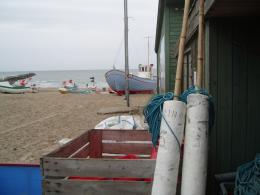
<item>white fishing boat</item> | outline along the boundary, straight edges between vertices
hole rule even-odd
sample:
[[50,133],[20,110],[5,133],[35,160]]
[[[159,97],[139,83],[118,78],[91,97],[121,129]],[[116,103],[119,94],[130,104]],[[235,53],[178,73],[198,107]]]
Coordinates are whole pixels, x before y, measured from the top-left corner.
[[[153,65],[143,65],[139,64],[138,71],[137,75],[131,74],[130,73],[128,78],[129,86],[129,93],[132,94],[144,93],[149,94],[153,93],[156,88],[156,81],[153,77],[152,69]],[[113,69],[107,72],[106,71],[105,77],[107,82],[111,89],[117,93],[119,95],[123,95],[125,92],[126,87],[125,72],[117,69]]]
[[[3,93],[17,94],[29,92],[33,92],[32,91],[31,87],[26,85],[27,84],[25,80],[30,78],[36,75],[35,73],[27,73],[29,74],[24,74],[13,76],[9,76],[2,79],[0,79],[0,92]],[[18,84],[16,83],[17,81],[21,81],[23,82],[18,82]]]

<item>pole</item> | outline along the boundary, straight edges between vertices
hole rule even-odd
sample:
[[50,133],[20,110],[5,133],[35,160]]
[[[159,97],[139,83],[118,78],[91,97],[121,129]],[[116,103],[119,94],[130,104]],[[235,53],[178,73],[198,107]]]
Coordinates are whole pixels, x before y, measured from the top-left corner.
[[198,48],[197,65],[197,74],[196,85],[199,89],[202,88],[203,73],[204,59],[204,0],[200,0],[199,3],[199,21],[198,38]]
[[188,24],[188,15],[190,4],[190,0],[185,0],[184,12],[183,16],[183,20],[181,34],[179,44],[179,51],[177,65],[175,83],[175,88],[174,90],[175,98],[173,98],[177,100],[179,95],[180,95],[181,91],[181,83],[183,66],[184,58],[184,52],[186,36]]
[[[187,116],[185,134],[184,154],[183,161],[183,166],[181,188],[181,195],[206,195],[207,166],[208,156],[208,133],[209,129],[208,125],[209,119],[209,103],[208,96],[197,93],[188,95],[187,100]],[[204,60],[204,0],[199,0],[199,15],[198,50],[198,57],[196,87],[200,89],[202,88]]]
[[128,49],[128,15],[127,8],[128,10],[127,5],[127,0],[124,0],[124,26],[125,48],[125,95],[127,103],[127,107],[131,106],[130,105],[129,100],[129,66]]

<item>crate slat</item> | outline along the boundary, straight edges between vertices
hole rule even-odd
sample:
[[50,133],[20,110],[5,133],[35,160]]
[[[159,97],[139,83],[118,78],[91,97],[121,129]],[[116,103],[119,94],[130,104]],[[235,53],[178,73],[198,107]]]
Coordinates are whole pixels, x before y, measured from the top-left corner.
[[90,147],[89,145],[90,149],[89,156],[92,158],[101,158],[102,156],[102,131],[98,130],[92,130],[93,131],[90,131],[89,135],[90,143]]
[[47,155],[47,156],[52,157],[64,157],[64,158],[68,157],[75,152],[80,148],[86,144],[89,140],[89,132],[91,131],[88,131],[66,144],[56,150],[55,150]]
[[151,188],[152,184],[151,182],[135,181],[85,181],[61,180],[50,180],[46,179],[47,180],[44,180],[42,186],[43,184],[44,194],[47,195],[61,195],[59,194],[68,195],[74,194],[81,195],[87,195],[85,194],[98,195],[102,194],[109,195],[147,195],[151,193]]
[[146,144],[138,143],[140,144],[124,143],[103,143],[103,153],[120,154],[151,154],[152,148],[153,147],[152,144]]
[[43,176],[52,177],[57,177],[55,176],[64,177],[71,176],[100,177],[115,178],[119,177],[136,178],[152,178],[153,176],[155,165],[155,160],[139,159],[135,160],[103,159],[78,159],[70,158],[72,159],[56,158],[45,158],[42,160],[43,166]]
[[[102,134],[103,140],[107,140],[124,141],[151,141],[151,137],[150,133],[146,130],[105,130],[101,132],[103,133]],[[135,132],[137,133],[133,133],[133,131]]]

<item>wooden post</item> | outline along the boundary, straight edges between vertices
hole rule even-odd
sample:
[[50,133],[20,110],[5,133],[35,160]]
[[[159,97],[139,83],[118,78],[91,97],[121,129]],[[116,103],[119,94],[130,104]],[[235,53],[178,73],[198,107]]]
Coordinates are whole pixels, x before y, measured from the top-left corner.
[[184,52],[186,36],[187,32],[188,22],[188,17],[190,4],[190,0],[185,0],[184,12],[183,16],[183,20],[181,34],[179,44],[179,50],[177,66],[176,72],[175,85],[174,93],[176,97],[173,99],[178,99],[179,94],[180,96],[181,90],[181,86],[182,72],[184,60]]
[[196,85],[199,89],[203,87],[202,84],[203,79],[203,75],[204,57],[204,0],[199,0],[199,21],[198,38],[198,48],[197,65],[197,74]]
[[90,139],[89,137],[90,142],[89,149],[89,154],[90,158],[102,158],[102,131],[98,130],[91,130],[90,135]]

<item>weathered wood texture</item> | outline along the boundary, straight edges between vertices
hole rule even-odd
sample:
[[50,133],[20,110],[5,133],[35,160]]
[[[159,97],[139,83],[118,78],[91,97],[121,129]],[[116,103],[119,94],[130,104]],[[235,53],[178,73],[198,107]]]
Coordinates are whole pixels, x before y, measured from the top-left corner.
[[256,153],[260,152],[260,144],[259,140],[260,134],[260,129],[258,124],[260,105],[259,99],[260,95],[259,87],[260,79],[259,53],[260,37],[259,39],[260,30],[254,27],[254,22],[250,19],[211,19],[209,23],[209,49],[208,53],[210,69],[210,93],[214,98],[216,113],[216,119],[214,127],[211,131],[209,138],[210,147],[209,156],[209,175],[208,179],[210,192],[207,194],[215,194],[216,190],[214,178],[214,174],[235,171],[238,166],[254,159]]
[[[164,45],[165,47],[163,49],[159,46],[157,58],[158,56],[158,68],[157,68],[160,81],[159,82],[160,90],[161,94],[162,92],[173,91],[175,82],[176,69],[177,65],[177,59],[174,52],[175,50],[175,46],[179,40],[181,29],[183,13],[183,9],[170,4],[165,4],[164,12],[159,14],[163,15],[163,19],[160,40],[160,46]],[[160,60],[164,59],[164,61]],[[165,75],[160,75],[163,74]]]
[[64,180],[50,180],[46,179],[43,183],[43,188],[45,189],[45,193],[43,194],[50,195],[61,195],[59,194],[68,195],[73,195],[71,194],[80,195],[103,195],[101,194],[108,195],[149,195],[151,192],[152,183],[150,182],[138,181],[90,181],[86,182],[86,181]]
[[[41,158],[41,166],[43,178],[42,187],[43,185],[43,194],[149,194],[151,189],[151,181],[105,181],[81,180],[87,177],[90,178],[92,177],[105,178],[110,180],[114,178],[152,178],[153,176],[155,164],[155,160],[145,159],[114,159],[119,156],[113,156],[109,159],[107,155],[122,154],[133,154],[146,155],[150,155],[152,147],[151,139],[148,131],[140,130],[90,130],[78,137],[59,149]],[[69,179],[71,176],[82,177],[81,179]],[[102,158],[102,153],[107,153],[106,154],[106,158]]]
[[171,6],[169,9],[168,21],[169,27],[168,29],[169,33],[169,51],[168,55],[169,61],[168,60],[169,67],[167,72],[166,73],[166,77],[168,77],[169,82],[167,83],[166,84],[168,90],[166,91],[173,91],[174,89],[176,72],[177,64],[177,58],[174,52],[175,52],[175,46],[178,45],[179,47],[179,44],[178,44],[180,36],[182,23],[183,13],[183,9],[176,9],[175,7]]
[[216,17],[217,16],[221,17],[240,16],[260,16],[259,9],[260,11],[260,4],[259,0],[212,0],[206,0],[207,6],[205,6],[208,16],[212,16]]
[[102,156],[102,131],[100,130],[95,131],[93,130],[89,132],[90,152],[89,154],[90,158],[101,158]]
[[123,154],[150,154],[153,146],[150,144],[143,144],[123,143],[117,144],[119,143],[103,143],[103,152],[106,153]]
[[193,1],[193,3],[191,7],[188,21],[188,25],[189,27],[187,31],[186,42],[186,43],[189,42],[192,37],[197,30],[198,29],[199,19],[198,14],[199,16],[199,7],[198,3],[195,3],[198,1]]
[[49,154],[48,155],[48,156],[55,157],[64,157],[64,158],[68,157],[74,153],[78,150],[83,146],[88,143],[89,137],[89,132],[85,132],[85,133],[81,135],[72,141],[69,142],[60,148],[54,151]]
[[149,178],[153,177],[153,174],[155,162],[154,160],[143,160],[138,159],[134,160],[112,159],[77,159],[71,158],[73,159],[53,158],[45,158],[43,164],[44,162],[43,172],[44,170],[44,176],[50,177],[50,176],[54,177],[58,176],[65,177],[69,176],[96,177],[106,177],[110,178],[119,177],[124,177],[145,178]]
[[[68,143],[56,150],[47,155],[49,157],[62,157],[66,158],[70,157],[79,158],[85,158],[89,156],[92,158],[101,158],[103,153],[126,154],[132,153],[135,154],[150,154],[152,146],[150,135],[147,130],[134,130],[136,131],[128,130],[104,130],[106,131],[100,130],[91,130],[84,133],[72,141]],[[103,143],[105,140],[111,140],[115,141],[111,143],[107,142]]]
[[[148,132],[143,130],[138,130],[138,133],[133,133],[132,130],[127,131],[129,130],[124,131],[120,130],[104,130],[106,131],[102,131],[102,139],[105,140],[123,141],[151,141],[151,138]],[[135,130],[134,132],[136,132]]]

